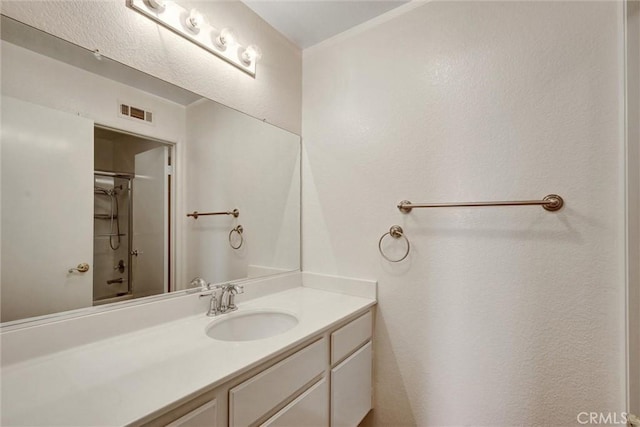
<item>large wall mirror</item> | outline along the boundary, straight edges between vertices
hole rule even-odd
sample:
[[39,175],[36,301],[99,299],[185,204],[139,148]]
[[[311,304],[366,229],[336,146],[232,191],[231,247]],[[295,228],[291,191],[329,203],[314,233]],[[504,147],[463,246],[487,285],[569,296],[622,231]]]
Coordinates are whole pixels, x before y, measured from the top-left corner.
[[1,131],[1,272],[0,293],[2,326],[11,326],[35,319],[46,320],[75,309],[80,315],[113,304],[130,304],[141,299],[186,289],[191,279],[199,276],[212,283],[260,277],[300,269],[300,138],[296,135],[53,36],[2,15],[1,86],[2,104]]

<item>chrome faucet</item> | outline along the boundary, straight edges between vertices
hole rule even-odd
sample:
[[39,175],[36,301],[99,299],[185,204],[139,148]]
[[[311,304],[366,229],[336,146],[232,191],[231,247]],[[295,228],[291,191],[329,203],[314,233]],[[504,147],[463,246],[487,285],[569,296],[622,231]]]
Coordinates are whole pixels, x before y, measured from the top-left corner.
[[[240,285],[228,283],[229,284],[217,285],[208,284],[202,289],[211,291],[211,292],[200,294],[200,297],[211,296],[209,304],[209,308],[206,314],[207,316],[212,317],[237,310],[237,307],[234,302],[234,298],[236,294],[244,293],[244,288]],[[217,291],[222,290],[219,297]]]
[[[238,309],[234,302],[235,295],[244,293],[244,286],[230,283],[222,286],[223,291],[221,297],[221,312],[224,313],[234,311]],[[225,301],[225,296],[227,297],[226,302]]]
[[211,297],[208,311],[206,315],[210,317],[213,317],[219,314],[218,304],[217,295],[216,297],[216,292],[215,290],[211,293]]

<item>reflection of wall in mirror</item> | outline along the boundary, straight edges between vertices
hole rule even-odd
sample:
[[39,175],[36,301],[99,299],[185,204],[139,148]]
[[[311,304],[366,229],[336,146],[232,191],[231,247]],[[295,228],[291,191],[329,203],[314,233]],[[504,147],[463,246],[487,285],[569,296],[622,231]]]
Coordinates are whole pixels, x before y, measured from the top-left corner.
[[[107,126],[169,141],[179,142],[184,134],[185,107],[181,105],[112,80],[97,75],[12,44],[2,41],[1,88],[3,94],[11,96],[51,108],[81,115],[92,119],[97,123]],[[118,116],[118,102],[127,102],[154,110],[154,125],[142,123]]]
[[[236,219],[229,217],[202,217],[197,220],[190,219],[186,228],[187,242],[186,270],[188,276],[201,276],[212,283],[299,269],[299,214],[300,202],[299,137],[214,102],[202,100],[187,107],[187,162],[189,166],[186,179],[188,191],[186,195],[188,209],[202,211],[239,209],[241,215]],[[237,223],[243,225],[245,243],[238,251],[229,247],[228,233]]]
[[[79,115],[97,123],[132,132],[145,134],[179,142],[183,140],[185,107],[178,104],[50,58],[15,45],[2,41],[2,79],[1,86],[2,94],[23,100],[74,116]],[[139,123],[118,116],[118,103],[123,100],[153,108],[155,121],[153,125]],[[29,309],[22,314],[14,311],[10,318],[2,317],[4,321],[93,305],[91,295],[81,304],[52,304],[42,309]],[[95,168],[111,170],[122,168],[130,169],[130,153],[125,156],[119,156],[98,141],[97,148],[102,154],[107,154],[104,164],[95,164]],[[39,269],[47,270],[47,263],[56,263],[52,271],[65,270],[82,262],[92,263],[92,257],[91,253],[81,256],[75,256],[60,265],[60,260],[54,261],[44,256],[38,258]],[[33,290],[31,299],[56,300],[64,294],[50,284],[46,286],[40,286]],[[41,176],[62,176],[65,172],[64,168],[53,167],[53,163],[46,163],[40,170]],[[85,141],[76,143],[93,147],[94,138],[91,131]],[[11,298],[6,295],[9,283],[3,281],[3,301],[11,303]],[[49,282],[64,283],[69,280],[64,277],[56,280],[50,275]],[[31,240],[35,243],[42,240],[35,237],[22,236],[22,240]],[[87,190],[87,195],[93,207],[93,193]],[[87,160],[88,169],[94,170],[94,163]],[[77,150],[72,147],[69,155],[73,158]],[[74,184],[72,187],[77,194],[79,186]],[[94,267],[84,276],[91,277]],[[3,244],[8,237],[7,233],[3,233]],[[91,176],[87,185],[92,186]],[[3,264],[9,258],[3,257]],[[3,178],[7,171],[3,168]],[[51,205],[47,210],[53,210]]]
[[92,146],[93,122],[88,119],[2,95],[2,122],[0,126],[2,146],[2,218],[2,249],[0,313],[2,322],[89,306],[92,302],[91,273],[68,271],[77,265],[92,262],[93,191]]
[[159,146],[158,142],[147,140],[137,137],[125,134],[118,134],[112,131],[110,134],[115,136],[108,139],[100,136],[100,132],[96,132],[94,139],[96,151],[95,160],[95,169],[130,173],[135,173],[134,160],[135,162],[135,155],[150,150]]

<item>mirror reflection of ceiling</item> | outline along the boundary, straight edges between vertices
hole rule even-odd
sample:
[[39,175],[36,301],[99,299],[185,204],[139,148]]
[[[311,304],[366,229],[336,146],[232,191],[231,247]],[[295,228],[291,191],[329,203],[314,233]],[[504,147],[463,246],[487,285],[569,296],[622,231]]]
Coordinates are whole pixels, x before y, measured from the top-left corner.
[[145,92],[159,96],[184,106],[189,105],[198,100],[203,98],[192,92],[159,79],[152,78],[145,73],[112,60],[105,61],[99,60],[100,56],[85,50],[62,39],[53,36],[43,37],[42,31],[3,16],[2,21],[2,39],[13,44],[30,50],[103,77],[137,88]]
[[299,1],[244,0],[242,1],[264,20],[298,46],[303,49],[310,47],[338,34],[409,2],[405,0],[362,0],[340,1],[324,0]]

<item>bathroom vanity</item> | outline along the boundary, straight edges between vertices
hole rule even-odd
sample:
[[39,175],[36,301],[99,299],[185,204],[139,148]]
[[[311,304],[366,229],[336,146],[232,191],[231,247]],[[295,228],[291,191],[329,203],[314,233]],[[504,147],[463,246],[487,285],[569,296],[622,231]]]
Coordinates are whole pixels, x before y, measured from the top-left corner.
[[134,424],[184,426],[248,426],[252,425],[271,426],[356,426],[371,408],[372,336],[372,312],[369,310],[328,331],[311,338],[301,345],[274,358],[210,391],[205,392],[181,405],[172,405],[144,418],[152,420]]
[[[212,318],[205,315],[209,299],[193,293],[137,307],[134,315],[125,308],[94,315],[92,331],[77,326],[78,319],[3,332],[3,355],[2,382],[3,400],[2,425],[74,425],[275,426],[294,425],[355,426],[371,410],[373,313],[375,302],[375,282],[353,281],[328,277],[324,279],[304,273],[292,273],[245,283],[245,294],[238,296],[237,312]],[[298,321],[287,330],[271,337],[247,340],[243,330],[237,336],[225,335],[224,340],[211,338],[207,333],[213,325],[263,313],[286,313]],[[137,318],[144,327],[133,332],[120,334],[112,322],[130,322]],[[169,311],[177,317],[168,322],[153,324],[153,319]],[[66,348],[61,347],[59,336],[68,336]]]

